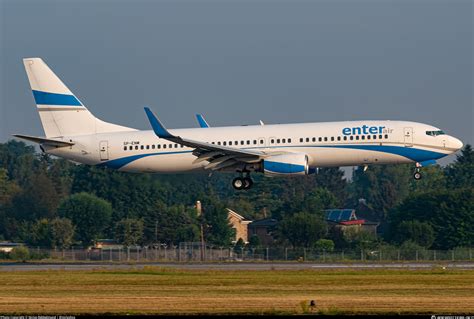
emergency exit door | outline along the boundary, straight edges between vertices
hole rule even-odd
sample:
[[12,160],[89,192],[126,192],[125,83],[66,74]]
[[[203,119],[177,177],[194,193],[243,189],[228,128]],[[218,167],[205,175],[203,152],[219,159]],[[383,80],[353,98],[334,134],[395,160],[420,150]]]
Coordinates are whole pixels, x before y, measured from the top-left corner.
[[108,141],[100,141],[99,146],[100,160],[102,161],[109,160],[108,147]]

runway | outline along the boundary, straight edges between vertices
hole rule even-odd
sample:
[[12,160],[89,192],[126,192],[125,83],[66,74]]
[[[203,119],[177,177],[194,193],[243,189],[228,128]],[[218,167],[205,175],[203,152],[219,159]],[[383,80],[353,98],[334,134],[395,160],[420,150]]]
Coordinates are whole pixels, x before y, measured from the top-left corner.
[[285,263],[277,262],[273,263],[269,262],[263,263],[239,263],[235,262],[233,263],[131,263],[127,264],[121,263],[65,263],[61,264],[33,263],[0,263],[0,271],[37,271],[60,270],[76,271],[83,270],[101,270],[99,269],[113,270],[142,269],[146,267],[156,267],[171,268],[189,270],[226,270],[230,271],[241,270],[257,271],[274,270],[307,270],[330,269],[404,269],[410,270],[421,269],[465,269],[474,270],[474,262],[424,262],[416,263],[412,262],[402,263],[303,263]]

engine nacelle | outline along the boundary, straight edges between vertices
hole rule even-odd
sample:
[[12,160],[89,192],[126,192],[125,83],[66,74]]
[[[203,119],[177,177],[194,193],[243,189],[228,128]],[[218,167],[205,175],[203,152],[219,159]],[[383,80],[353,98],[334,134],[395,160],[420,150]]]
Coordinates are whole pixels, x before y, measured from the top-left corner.
[[290,154],[275,155],[267,158],[262,161],[263,171],[265,175],[276,176],[306,175],[310,174],[309,173],[308,158],[306,154],[300,153],[294,153]]

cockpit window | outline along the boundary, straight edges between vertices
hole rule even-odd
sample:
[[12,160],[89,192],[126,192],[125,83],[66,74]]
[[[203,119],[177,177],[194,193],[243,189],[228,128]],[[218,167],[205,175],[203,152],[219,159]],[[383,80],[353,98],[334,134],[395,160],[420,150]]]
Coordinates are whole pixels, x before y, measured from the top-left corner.
[[438,131],[426,131],[426,135],[432,136],[443,135],[445,134],[445,132],[441,130],[436,130]]

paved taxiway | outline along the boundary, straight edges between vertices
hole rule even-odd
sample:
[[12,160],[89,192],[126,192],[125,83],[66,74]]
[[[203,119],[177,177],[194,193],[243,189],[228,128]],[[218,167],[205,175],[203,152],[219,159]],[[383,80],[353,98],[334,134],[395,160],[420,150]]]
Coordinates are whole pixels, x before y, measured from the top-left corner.
[[400,263],[302,263],[247,263],[243,262],[241,263],[134,263],[127,264],[101,263],[69,263],[65,264],[27,263],[0,263],[0,271],[33,271],[56,270],[78,270],[119,269],[123,270],[130,269],[143,269],[145,266],[195,270],[276,270],[341,269],[429,269],[445,267],[447,269],[474,269],[474,262],[440,262]]

